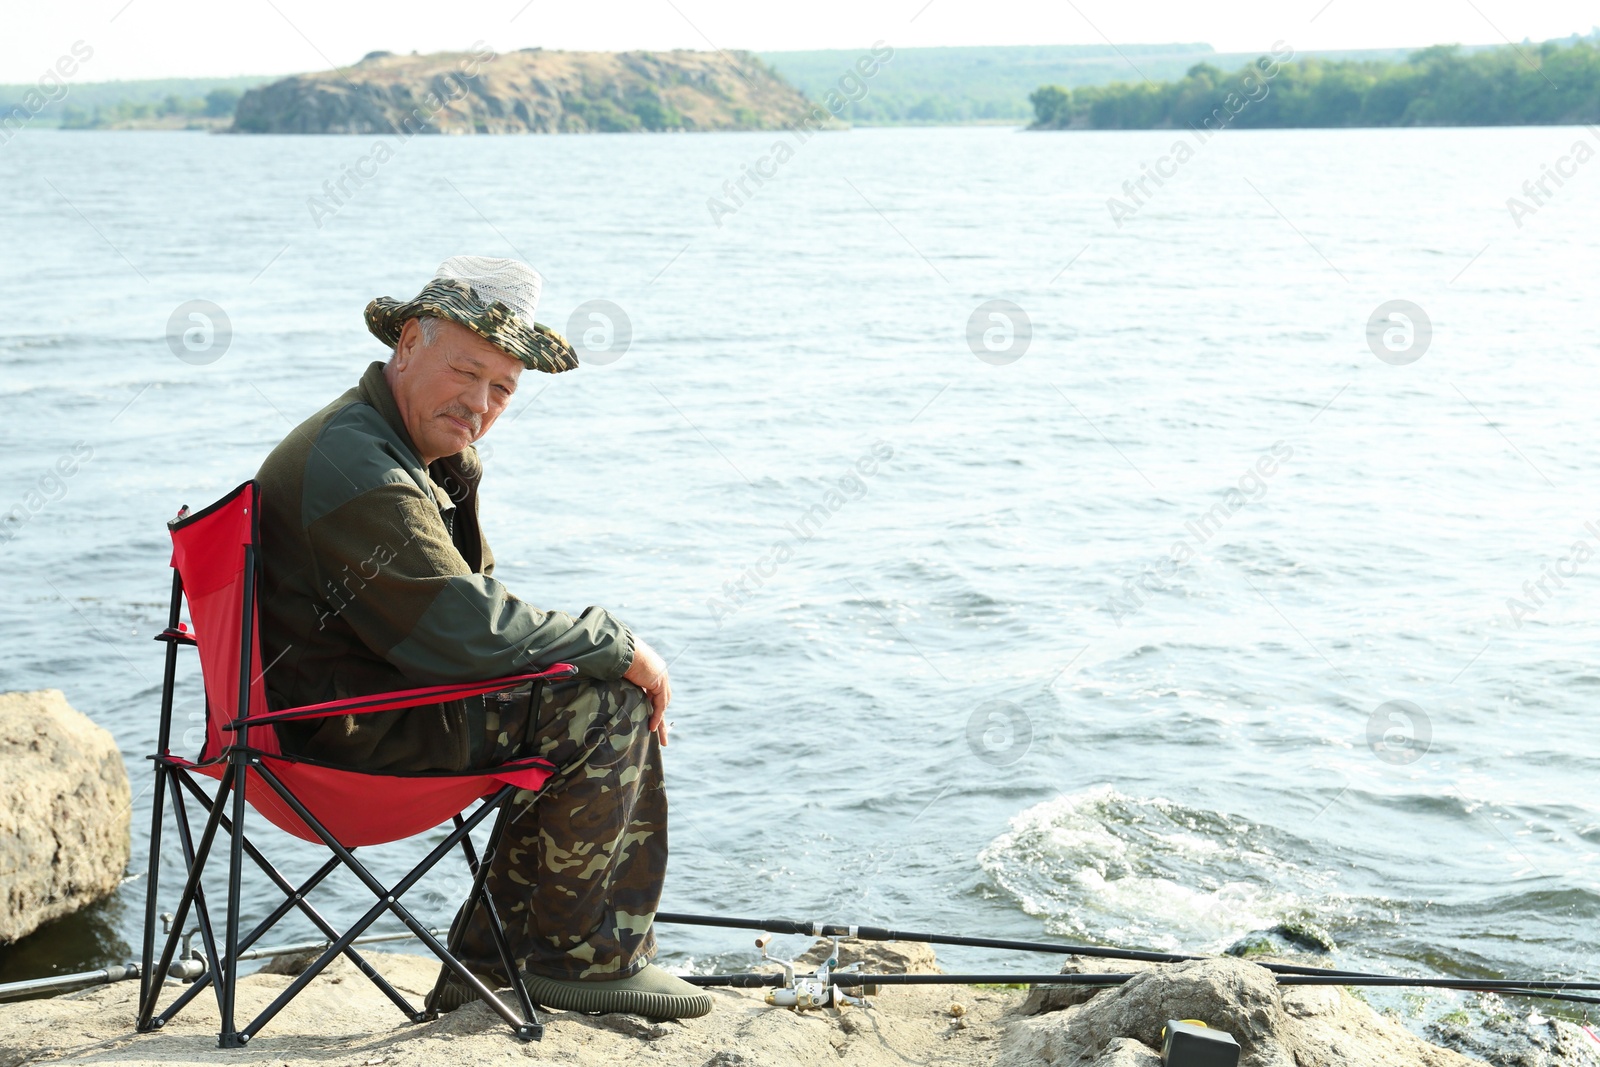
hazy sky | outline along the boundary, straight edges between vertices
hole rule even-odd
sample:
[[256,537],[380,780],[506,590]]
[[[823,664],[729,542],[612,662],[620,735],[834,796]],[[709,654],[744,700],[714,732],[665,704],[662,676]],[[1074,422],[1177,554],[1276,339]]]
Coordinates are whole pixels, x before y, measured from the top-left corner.
[[458,50],[481,40],[500,52],[533,45],[571,49],[745,48],[755,50],[858,48],[881,38],[895,46],[1204,41],[1223,51],[1263,51],[1280,38],[1299,51],[1339,48],[1417,46],[1441,42],[1498,43],[1587,33],[1600,18],[1595,0],[1243,0],[1214,4],[1180,0],[812,0],[800,4],[755,0],[445,0],[55,0],[51,3],[4,0],[0,44],[0,82],[32,82],[80,40],[94,51],[75,78],[85,80],[303,72],[353,62],[369,51]]

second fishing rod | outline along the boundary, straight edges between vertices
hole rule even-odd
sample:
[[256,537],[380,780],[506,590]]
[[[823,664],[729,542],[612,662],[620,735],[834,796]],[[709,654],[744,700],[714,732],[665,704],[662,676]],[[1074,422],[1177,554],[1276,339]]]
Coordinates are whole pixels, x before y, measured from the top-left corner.
[[[677,913],[658,913],[654,920],[659,923],[705,926],[817,937],[837,937],[873,941],[897,941],[1067,955],[1156,963],[1186,962],[1211,958],[1206,956],[1093,946],[902,931],[882,927],[780,919],[758,919]],[[1407,982],[1400,976],[1262,961],[1259,965],[1278,975],[1375,980],[1375,985]],[[1488,992],[1515,989],[1564,991],[1575,990],[1600,991],[1600,982],[1500,979],[1462,980]]]
[[[1109,987],[1121,985],[1137,977],[1132,973],[1036,974],[866,974],[854,972],[833,972],[828,981],[845,989],[865,989],[870,993],[878,987],[926,985],[949,985],[966,986],[1001,985]],[[1278,975],[1275,980],[1281,985],[1350,986],[1439,989],[1486,993],[1600,1006],[1600,997],[1480,980],[1409,978],[1382,976],[1350,977],[1326,972],[1322,975]],[[789,981],[785,975],[765,972],[742,972],[738,973],[682,976],[692,985],[740,988],[782,987]]]

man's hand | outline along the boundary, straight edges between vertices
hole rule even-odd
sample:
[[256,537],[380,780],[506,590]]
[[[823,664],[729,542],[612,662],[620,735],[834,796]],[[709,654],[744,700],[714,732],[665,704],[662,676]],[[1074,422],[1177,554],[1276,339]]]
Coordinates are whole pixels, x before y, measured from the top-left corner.
[[648,727],[657,735],[661,745],[666,746],[668,742],[668,728],[663,716],[671,700],[671,688],[667,665],[660,655],[649,645],[636,637],[633,662],[623,678],[643,689],[650,700],[653,708]]

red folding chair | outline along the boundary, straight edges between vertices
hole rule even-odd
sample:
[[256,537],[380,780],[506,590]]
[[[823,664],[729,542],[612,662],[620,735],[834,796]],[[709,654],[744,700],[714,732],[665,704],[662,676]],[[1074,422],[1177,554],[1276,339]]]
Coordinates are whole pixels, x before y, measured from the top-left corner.
[[[352,947],[356,939],[385,913],[394,915],[524,1040],[540,1039],[543,1027],[519,973],[484,879],[512,809],[508,800],[520,790],[541,791],[554,767],[533,757],[470,774],[385,775],[335,768],[287,755],[280,749],[274,723],[391,710],[484,694],[576,674],[570,664],[478,683],[437,685],[271,712],[267,705],[257,624],[259,487],[248,481],[209,508],[171,520],[174,572],[168,626],[157,638],[167,643],[155,767],[154,801],[137,1030],[158,1030],[208,987],[214,989],[221,1017],[220,1047],[242,1047],[339,955],[345,956],[414,1022],[435,1017],[444,971],[419,1011]],[[322,954],[247,1025],[234,1026],[238,959],[283,917],[297,910],[330,942]],[[473,878],[468,898],[444,945],[401,902],[401,897],[459,844]],[[198,648],[205,693],[205,742],[196,759],[185,759],[169,751],[178,646]],[[299,839],[326,847],[333,854],[298,887],[280,873],[245,834],[246,802],[267,821]],[[483,908],[505,972],[512,977],[520,1016],[456,958],[468,920],[475,908]],[[356,848],[409,838],[450,820],[454,828],[404,878],[387,887],[353,855]],[[188,874],[158,963],[154,960],[161,838],[166,801],[171,807]],[[342,934],[306,901],[306,895],[340,866],[352,872],[378,901]],[[204,971],[159,1015],[157,1003],[192,909],[201,939]],[[282,902],[241,937],[241,888],[246,856],[285,894]],[[219,944],[201,882],[219,830],[229,835],[228,880],[224,933]],[[497,817],[481,860],[469,833],[493,813]],[[186,793],[207,815],[196,842],[186,807]],[[201,788],[199,776],[219,780],[214,795]],[[188,602],[191,625],[179,621],[182,601]]]

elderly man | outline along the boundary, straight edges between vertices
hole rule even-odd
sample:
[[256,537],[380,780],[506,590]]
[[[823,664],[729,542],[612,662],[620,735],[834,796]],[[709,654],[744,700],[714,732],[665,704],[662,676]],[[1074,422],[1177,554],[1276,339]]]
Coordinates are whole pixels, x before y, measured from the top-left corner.
[[[710,1011],[710,996],[649,963],[657,948],[652,928],[667,860],[666,803],[660,763],[671,687],[663,659],[610,613],[594,606],[575,616],[536,608],[500,584],[478,520],[480,465],[474,446],[511,402],[524,369],[555,373],[578,365],[569,343],[533,318],[542,281],[534,270],[513,260],[460,256],[447,260],[414,300],[375,299],[365,310],[369,330],[394,351],[388,361],[371,363],[357,385],[300,425],[270,454],[260,470],[262,559],[261,634],[270,702],[279,708],[424,684],[487,679],[564,662],[577,666],[577,677],[484,698],[279,726],[284,749],[304,757],[381,773],[459,772],[536,754],[558,769],[538,803],[525,796],[492,863],[488,883],[531,994],[548,1008],[689,1017]],[[485,925],[475,920],[464,941],[463,960],[486,980],[507,984]],[[452,978],[445,987],[446,1008],[472,995]]]

